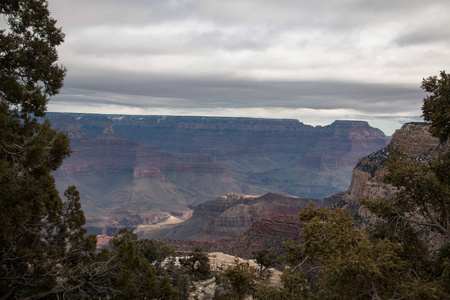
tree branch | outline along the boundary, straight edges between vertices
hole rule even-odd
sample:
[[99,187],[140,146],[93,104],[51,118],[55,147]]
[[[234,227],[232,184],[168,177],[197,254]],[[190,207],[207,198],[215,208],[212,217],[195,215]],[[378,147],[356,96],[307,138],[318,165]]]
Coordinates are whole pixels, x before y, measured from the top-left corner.
[[297,268],[302,266],[303,264],[304,263],[308,260],[309,256],[305,256],[307,257],[300,263],[293,268],[293,270],[294,272]]
[[423,226],[430,227],[434,227],[441,231],[443,233],[448,236],[449,235],[449,231],[447,230],[438,222],[427,212],[428,217],[430,218],[433,223],[427,223],[413,220],[402,216],[397,216],[400,218],[408,222],[414,223]]
[[443,227],[442,224],[439,223],[429,211],[426,207],[425,210],[425,211],[428,217],[433,223],[428,226],[432,226],[437,228],[442,231],[445,235],[449,236],[449,230]]
[[85,282],[81,284],[80,284],[69,289],[58,289],[52,290],[38,294],[35,295],[22,298],[18,298],[18,300],[35,300],[45,298],[53,295],[57,295],[65,293],[71,293],[79,289],[84,285],[87,283]]

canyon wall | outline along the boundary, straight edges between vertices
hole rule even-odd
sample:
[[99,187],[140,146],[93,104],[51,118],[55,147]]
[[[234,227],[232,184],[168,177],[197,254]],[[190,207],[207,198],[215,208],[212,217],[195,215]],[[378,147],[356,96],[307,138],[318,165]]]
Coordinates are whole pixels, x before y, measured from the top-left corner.
[[207,200],[230,193],[240,193],[250,195],[261,195],[271,191],[306,198],[321,198],[346,190],[350,182],[352,171],[359,158],[386,146],[386,138],[380,130],[370,127],[366,122],[350,121],[337,121],[330,125],[313,127],[294,120],[237,118],[102,115],[82,114],[48,113],[48,117],[56,128],[69,133],[72,138],[73,153],[55,174],[57,186],[61,191],[73,184],[80,190],[83,208],[86,213],[89,231],[95,233],[112,234],[121,226],[131,227],[143,224],[152,224],[170,216],[188,216],[193,208]]
[[252,251],[267,248],[279,254],[282,252],[282,242],[291,239],[302,241],[302,230],[303,225],[298,216],[299,211],[311,202],[319,206],[343,205],[353,211],[355,217],[365,223],[371,223],[376,220],[375,216],[371,215],[364,206],[361,206],[359,200],[366,197],[383,198],[393,195],[397,190],[393,187],[384,183],[380,180],[387,172],[386,161],[394,148],[415,161],[424,161],[429,158],[450,150],[450,144],[440,145],[439,140],[429,133],[429,125],[425,123],[407,123],[400,129],[396,131],[389,145],[360,159],[354,169],[350,186],[345,193],[340,193],[321,200],[294,198],[270,193],[260,197],[231,194],[207,201],[197,206],[189,220],[178,225],[167,233],[168,242],[180,250],[191,251],[196,247],[200,247],[207,251],[220,251],[230,254],[248,258],[252,258]]
[[401,129],[397,130],[394,134],[388,146],[365,157],[360,159],[353,171],[351,183],[344,197],[346,207],[352,209],[357,217],[360,217],[367,221],[372,222],[374,218],[365,207],[360,205],[359,200],[366,197],[377,198],[386,198],[392,195],[396,192],[395,188],[382,182],[381,179],[387,172],[386,162],[389,155],[393,153],[391,149],[397,149],[410,158],[419,161],[423,161],[428,158],[436,156],[441,151],[450,151],[450,144],[440,145],[439,140],[431,135],[429,131],[430,125],[425,123],[414,122],[404,124]]

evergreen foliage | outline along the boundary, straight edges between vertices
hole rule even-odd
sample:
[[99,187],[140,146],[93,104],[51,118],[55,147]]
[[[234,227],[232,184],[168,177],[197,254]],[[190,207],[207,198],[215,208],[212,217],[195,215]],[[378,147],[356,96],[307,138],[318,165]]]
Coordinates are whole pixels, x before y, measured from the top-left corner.
[[200,280],[205,279],[210,277],[211,273],[211,269],[208,256],[204,253],[203,253],[202,249],[197,247],[187,257],[180,259],[180,265],[185,268],[188,272],[192,276],[194,280]]
[[59,28],[55,27],[56,21],[50,17],[46,1],[28,0],[29,1],[8,0],[0,2],[0,13],[10,28],[0,30],[0,215],[3,224],[0,228],[0,292],[3,298],[40,299],[75,290],[81,284],[77,278],[84,261],[88,261],[95,247],[95,238],[91,236],[85,237],[86,231],[81,227],[85,221],[80,205],[78,193],[74,187],[69,187],[65,194],[67,201],[63,203],[56,189],[51,172],[57,169],[70,153],[68,136],[53,129],[48,121],[41,122],[37,119],[44,116],[49,97],[57,94],[62,86],[66,70],[55,62],[59,59],[55,48],[63,42],[64,36]]
[[275,266],[277,262],[277,255],[269,250],[270,249],[263,249],[256,251],[252,251],[253,257],[260,266],[260,273],[264,270],[271,267]]
[[436,76],[431,76],[426,79],[423,79],[421,87],[422,89],[431,94],[425,98],[422,108],[424,119],[431,122],[432,126],[431,131],[443,143],[450,138],[450,74],[446,74],[446,71],[440,71],[440,79]]
[[246,262],[241,263],[237,258],[233,265],[229,267],[225,270],[224,276],[228,279],[230,283],[234,293],[229,294],[229,297],[240,299],[244,299],[246,295],[250,294],[254,288],[256,276],[256,270],[252,267]]
[[403,284],[410,280],[405,264],[397,254],[400,249],[400,245],[387,239],[382,239],[371,241],[357,228],[353,219],[348,211],[339,208],[333,210],[311,207],[301,212],[301,219],[307,223],[304,232],[305,240],[304,253],[314,260],[320,262],[320,271],[316,274],[319,281],[320,293],[324,293],[335,298],[352,298],[391,299],[395,298],[400,294]]
[[48,11],[47,0],[5,0],[0,3],[0,13],[10,28],[0,30],[0,213],[2,224],[0,228],[0,299],[56,299],[63,294],[65,299],[95,298],[124,299],[141,299],[173,294],[173,289],[168,289],[168,278],[157,276],[156,269],[167,256],[173,253],[169,248],[149,241],[138,241],[133,232],[123,231],[112,241],[113,252],[106,249],[96,254],[96,238],[92,235],[86,235],[85,218],[81,208],[79,192],[72,185],[64,193],[66,201],[61,200],[51,172],[56,170],[70,153],[69,136],[53,129],[49,121],[39,119],[44,116],[49,98],[59,92],[66,72],[65,68],[58,65],[56,47],[63,42],[64,35]]

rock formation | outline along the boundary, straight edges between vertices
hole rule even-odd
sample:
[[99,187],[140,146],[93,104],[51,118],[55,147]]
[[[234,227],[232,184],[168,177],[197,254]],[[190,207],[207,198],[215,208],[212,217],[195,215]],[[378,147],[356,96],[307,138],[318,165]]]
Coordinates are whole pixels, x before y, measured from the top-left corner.
[[270,191],[308,198],[321,198],[346,190],[350,182],[351,172],[359,157],[366,155],[385,146],[386,138],[380,130],[371,127],[365,122],[337,121],[328,126],[309,126],[295,120],[236,118],[141,116],[103,115],[48,113],[48,117],[57,128],[71,134],[73,154],[55,174],[57,186],[62,191],[73,183],[80,190],[83,208],[87,216],[89,231],[94,233],[113,234],[120,227],[127,226],[133,228],[140,224],[153,224],[162,218],[188,214],[191,209],[207,200],[229,193],[238,193],[260,195]]
[[279,255],[283,254],[282,244],[284,241],[291,240],[303,241],[302,230],[303,224],[297,215],[279,215],[277,216],[260,219],[252,223],[250,227],[240,235],[234,237],[215,240],[207,239],[182,240],[162,239],[165,243],[174,247],[179,251],[186,252],[192,251],[196,248],[200,248],[206,252],[213,252],[220,251],[227,254],[249,259],[253,257],[252,252],[263,249],[267,249]]
[[[436,155],[441,151],[450,151],[450,144],[441,146],[438,140],[429,133],[429,126],[425,123],[406,123],[401,129],[396,131],[388,146],[365,157],[360,159],[354,169],[351,184],[347,191],[321,200],[295,198],[269,193],[263,196],[252,196],[236,194],[231,194],[207,201],[197,206],[189,220],[176,226],[169,231],[165,231],[166,237],[179,239],[167,239],[166,242],[183,251],[191,251],[198,246],[207,252],[219,251],[245,258],[252,258],[252,252],[258,250],[266,248],[278,254],[282,254],[282,242],[290,239],[302,241],[303,237],[301,230],[303,225],[298,216],[298,212],[311,201],[316,205],[328,206],[344,204],[355,211],[356,216],[370,222],[375,219],[359,203],[359,199],[366,197],[388,197],[395,192],[394,188],[381,182],[381,177],[388,171],[385,165],[388,156],[392,153],[391,148],[395,147],[411,158],[421,161],[425,159]],[[145,238],[145,233],[140,232],[141,236]]]
[[192,290],[189,294],[188,299],[197,300],[204,300],[213,299],[217,288],[216,278],[214,277],[201,281],[191,283],[191,290]]
[[73,154],[55,174],[57,184],[61,191],[73,183],[81,191],[83,207],[87,218],[87,227],[91,233],[112,235],[116,233],[118,228],[125,227],[133,228],[138,225],[155,223],[161,219],[170,216],[188,215],[191,210],[189,206],[197,202],[201,202],[214,195],[224,194],[231,190],[248,193],[263,192],[264,188],[256,188],[239,182],[230,177],[225,169],[216,164],[212,163],[209,156],[201,155],[175,154],[162,151],[155,147],[143,147],[135,142],[123,139],[116,136],[111,126],[107,125],[100,136],[73,141]]
[[[188,239],[192,240],[205,239],[215,240],[220,239],[239,236],[245,232],[259,220],[279,216],[297,216],[300,211],[312,203],[317,206],[330,206],[341,201],[344,193],[337,194],[332,197],[323,199],[302,198],[285,196],[273,193],[269,193],[262,196],[252,196],[240,194],[228,194],[205,202],[197,206],[194,211],[192,217],[182,223],[162,229],[142,230],[138,232],[139,237],[146,238],[162,237],[171,239],[184,240]],[[281,234],[280,236],[285,237],[290,234]]]
[[[164,242],[173,246],[180,251],[192,251],[197,247],[201,248],[206,252],[220,251],[228,254],[246,258],[252,258],[252,252],[266,248],[278,254],[283,253],[282,242],[289,240],[302,240],[301,229],[303,225],[299,218],[298,213],[304,208],[313,203],[318,206],[331,206],[341,202],[345,193],[340,193],[324,199],[305,199],[280,195],[271,193],[260,197],[232,194],[208,201],[200,205],[195,209],[192,217],[186,221],[175,226],[157,231],[138,231],[139,238],[148,238],[163,237]],[[222,222],[224,213],[228,218],[230,209],[233,213],[233,219]],[[239,208],[238,211],[232,208]]]
[[366,197],[379,198],[387,198],[397,191],[392,186],[384,184],[381,179],[387,172],[386,162],[389,155],[392,154],[392,147],[399,150],[404,154],[413,159],[421,161],[429,157],[435,156],[442,150],[446,151],[450,150],[450,145],[448,144],[441,146],[438,139],[432,136],[429,131],[430,125],[423,123],[406,123],[400,129],[395,132],[389,145],[382,149],[360,159],[354,169],[350,186],[345,194],[344,199],[347,207],[355,211],[356,216],[361,217],[370,222],[373,218],[364,207],[359,205],[359,199]]

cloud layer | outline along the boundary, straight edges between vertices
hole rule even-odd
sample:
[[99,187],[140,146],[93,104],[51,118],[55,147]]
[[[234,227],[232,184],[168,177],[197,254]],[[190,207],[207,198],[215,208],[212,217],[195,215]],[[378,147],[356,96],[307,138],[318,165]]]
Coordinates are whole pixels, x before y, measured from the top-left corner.
[[326,124],[338,118],[368,120],[389,134],[405,121],[418,119],[424,94],[419,88],[422,78],[437,74],[450,65],[448,51],[450,44],[450,20],[446,14],[450,9],[450,2],[446,1],[385,0],[373,1],[354,0],[314,1],[235,0],[223,1],[202,0],[132,1],[103,0],[89,1],[49,0],[49,8],[66,34],[66,42],[59,49],[61,63],[70,69],[61,95],[53,99],[48,108],[55,111],[197,115],[297,118],[306,123]]

